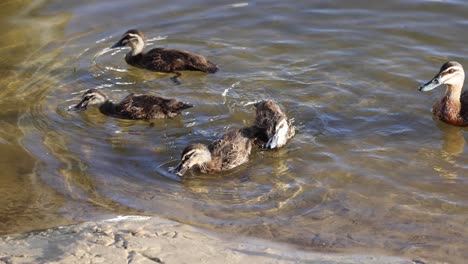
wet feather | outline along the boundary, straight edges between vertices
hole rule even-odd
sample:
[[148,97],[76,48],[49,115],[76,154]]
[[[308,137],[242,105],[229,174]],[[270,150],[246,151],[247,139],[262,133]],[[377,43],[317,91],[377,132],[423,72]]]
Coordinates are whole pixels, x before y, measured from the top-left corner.
[[69,110],[84,110],[89,106],[94,105],[98,107],[101,113],[109,116],[126,119],[142,119],[165,118],[170,118],[181,114],[183,110],[193,107],[192,105],[173,99],[144,94],[142,95],[138,95],[133,93],[128,95],[118,103],[115,103],[109,100],[105,94],[97,89],[90,89],[83,94],[82,99],[78,104],[70,108]]
[[207,73],[215,73],[219,68],[213,63],[203,56],[183,50],[162,48],[155,48],[145,52],[143,50],[145,43],[145,36],[141,31],[133,29],[127,31],[117,43],[112,46],[112,48],[128,46],[132,49],[125,57],[126,62],[131,65],[136,67],[158,72],[169,73],[175,73],[180,76],[179,71],[199,71]]

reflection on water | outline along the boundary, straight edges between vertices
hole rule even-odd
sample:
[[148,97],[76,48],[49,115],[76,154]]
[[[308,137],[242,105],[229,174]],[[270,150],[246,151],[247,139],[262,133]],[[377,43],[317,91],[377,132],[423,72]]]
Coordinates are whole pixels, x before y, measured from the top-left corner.
[[442,122],[437,122],[437,126],[438,126],[442,133],[442,151],[446,152],[448,156],[449,155],[457,155],[462,154],[465,144],[464,133],[463,135],[464,129],[463,128],[448,125]]
[[[457,162],[454,158],[463,153],[465,145],[464,130],[463,128],[449,125],[439,121],[437,122],[437,126],[442,133],[442,144],[441,148],[440,155],[449,165],[450,167],[446,169],[439,165],[435,165],[434,170],[438,172],[440,176],[446,178],[447,180],[456,180],[458,176],[453,170],[453,166],[458,167]],[[456,181],[452,182],[456,184]]]
[[[28,1],[10,1],[0,4],[0,27],[2,31],[2,37],[0,41],[0,72],[2,76],[0,80],[0,100],[1,114],[0,123],[0,164],[2,172],[0,176],[0,193],[2,197],[0,201],[0,234],[11,233],[48,227],[48,223],[63,224],[73,222],[73,220],[64,218],[59,214],[60,208],[65,201],[62,196],[49,186],[43,184],[34,172],[35,158],[22,148],[19,141],[22,135],[21,129],[17,126],[18,120],[25,111],[27,111],[33,100],[22,94],[24,87],[29,82],[28,78],[38,69],[30,66],[36,63],[37,67],[40,63],[31,57],[32,53],[50,41],[52,37],[60,36],[61,27],[66,20],[66,16],[40,17],[31,16],[31,11],[41,7],[42,3],[38,0],[33,4]],[[47,30],[42,31],[45,38],[29,38],[43,28],[38,23],[49,26]],[[26,60],[31,60],[31,65],[21,64]],[[34,94],[39,91],[32,89],[26,93]],[[36,80],[31,82],[39,85],[40,81]],[[43,64],[48,63],[49,58]]]
[[[227,5],[212,1],[176,3],[139,0],[130,2],[100,1],[83,2],[37,1],[14,1],[3,4],[1,23],[6,36],[0,40],[0,71],[6,77],[0,80],[0,104],[2,111],[0,123],[1,165],[4,173],[0,178],[1,208],[0,233],[4,234],[105,217],[110,214],[154,214],[219,231],[265,238],[328,251],[391,254],[453,262],[459,262],[466,257],[468,203],[465,140],[466,129],[449,126],[432,118],[430,108],[442,91],[422,94],[416,88],[445,60],[456,59],[465,64],[464,45],[467,2],[414,1],[410,3],[345,1],[311,2],[258,1]],[[249,102],[269,98],[278,101],[295,120],[298,132],[289,145],[277,151],[255,151],[247,164],[219,175],[204,175],[194,172],[181,181],[166,172],[175,165],[184,146],[192,142],[207,143],[223,134],[226,128],[252,124],[255,109]],[[157,74],[128,66],[123,59],[127,50],[107,50],[128,28],[141,28],[150,39],[148,49],[157,46],[185,49],[205,55],[222,67],[214,76],[195,72],[184,73],[181,85],[175,87],[166,74]],[[120,120],[104,116],[96,109],[75,113],[66,111],[84,91],[95,86],[102,89],[115,101],[130,93],[146,93],[177,98],[195,105],[181,116],[171,119],[144,121]]]

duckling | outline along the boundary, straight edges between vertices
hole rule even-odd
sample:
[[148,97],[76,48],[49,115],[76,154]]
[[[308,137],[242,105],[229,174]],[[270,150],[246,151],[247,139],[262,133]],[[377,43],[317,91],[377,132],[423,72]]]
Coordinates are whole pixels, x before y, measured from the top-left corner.
[[291,139],[295,134],[295,127],[291,125],[291,120],[288,121],[287,117],[281,109],[277,104],[270,100],[265,100],[259,102],[254,105],[256,108],[256,115],[254,125],[257,129],[256,134],[259,142],[263,142],[263,146],[267,149],[272,149],[279,148],[285,145],[289,139]]
[[118,103],[114,103],[102,92],[97,89],[88,89],[82,96],[82,100],[77,105],[69,107],[68,111],[85,110],[89,106],[97,106],[102,113],[109,116],[126,119],[141,119],[164,118],[174,117],[180,114],[182,110],[193,107],[192,105],[181,102],[175,99],[168,99],[150,95],[137,95],[133,93],[126,96],[123,100]]
[[254,125],[237,129],[232,129],[225,134],[222,138],[215,141],[208,146],[198,143],[189,145],[182,151],[181,158],[181,163],[170,172],[181,176],[188,170],[195,167],[203,173],[215,173],[231,169],[247,162],[253,145],[259,145],[268,149],[280,148],[286,144],[288,140],[294,136],[295,132],[295,128],[291,125],[286,116],[277,104],[270,100],[255,103],[256,111],[256,116]]
[[181,157],[181,161],[176,168],[172,169],[171,172],[181,176],[188,170],[192,168],[198,169],[201,173],[217,173],[223,171],[229,170],[247,162],[252,148],[252,141],[245,132],[243,128],[239,129],[231,129],[221,138],[216,140],[207,146],[203,144],[197,143],[188,145],[182,152]]
[[463,67],[461,64],[455,61],[450,61],[443,64],[438,73],[432,80],[420,86],[418,91],[429,91],[444,84],[446,88],[444,96],[433,105],[433,115],[446,123],[458,126],[468,126],[468,94],[465,90],[462,94],[462,91],[465,75]]
[[125,61],[129,64],[136,67],[158,72],[169,73],[175,73],[176,75],[170,79],[179,84],[179,81],[176,79],[182,75],[179,71],[199,71],[207,73],[215,73],[219,68],[203,56],[185,51],[176,49],[155,48],[143,53],[143,51],[145,44],[145,36],[140,30],[132,29],[126,32],[117,43],[110,47],[112,48],[128,46],[132,49],[125,57]]

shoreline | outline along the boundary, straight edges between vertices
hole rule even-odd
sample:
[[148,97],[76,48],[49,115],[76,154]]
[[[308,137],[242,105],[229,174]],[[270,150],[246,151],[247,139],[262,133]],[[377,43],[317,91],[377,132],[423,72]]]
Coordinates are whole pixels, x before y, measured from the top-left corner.
[[167,264],[176,263],[222,263],[226,264],[237,263],[322,263],[333,264],[344,263],[355,264],[359,263],[404,264],[410,264],[415,262],[401,257],[323,253],[299,250],[289,245],[257,239],[227,240],[195,227],[162,218],[141,216],[120,216],[116,218],[105,220],[58,227],[45,230],[0,237],[0,263],[163,263]]

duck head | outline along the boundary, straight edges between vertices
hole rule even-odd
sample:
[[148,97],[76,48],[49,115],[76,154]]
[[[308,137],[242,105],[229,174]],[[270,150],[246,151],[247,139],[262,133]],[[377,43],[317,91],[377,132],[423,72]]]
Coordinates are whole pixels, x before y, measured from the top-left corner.
[[191,144],[186,147],[183,151],[181,155],[181,161],[176,168],[172,169],[171,172],[180,176],[182,176],[185,172],[193,167],[202,167],[206,163],[210,162],[212,158],[211,159],[211,154],[207,146],[202,144]]
[[265,148],[270,149],[279,148],[285,145],[289,139],[293,137],[295,133],[295,130],[288,120],[286,116],[277,104],[270,100],[266,100],[258,102],[254,105],[256,108],[257,116],[264,116],[265,118],[264,122],[267,122],[267,130],[268,140],[266,144],[265,143]]
[[82,99],[77,105],[69,107],[68,111],[86,110],[88,106],[96,106],[98,107],[108,101],[108,99],[106,95],[101,92],[97,89],[89,89],[82,95]]
[[462,88],[465,76],[463,67],[460,63],[453,61],[448,62],[444,63],[440,69],[439,73],[430,81],[424,84],[419,87],[419,91],[429,91],[440,86],[444,84],[448,87],[457,87]]
[[142,52],[145,44],[145,35],[140,31],[136,29],[130,29],[132,30],[128,30],[125,34],[124,33],[120,40],[110,47],[111,49],[120,47],[124,47],[127,46],[131,48],[131,52],[133,56],[134,56]]
[[273,129],[273,133],[272,137],[270,137],[265,145],[266,148],[269,149],[279,148],[285,145],[289,139],[293,137],[295,133],[293,128],[286,118],[282,118],[276,123],[275,124]]

